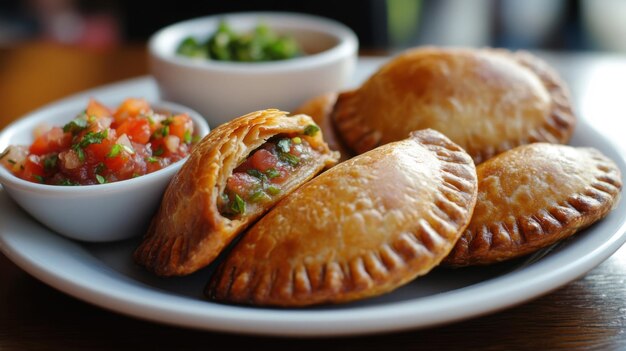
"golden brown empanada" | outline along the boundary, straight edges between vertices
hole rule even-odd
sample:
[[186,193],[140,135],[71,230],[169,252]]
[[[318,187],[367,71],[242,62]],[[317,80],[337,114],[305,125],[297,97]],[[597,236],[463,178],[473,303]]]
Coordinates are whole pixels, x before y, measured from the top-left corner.
[[394,58],[373,75],[357,90],[340,93],[333,112],[336,127],[342,140],[358,154],[388,142],[403,139],[410,131],[428,128],[438,130],[467,151],[477,164],[486,160],[499,153],[519,145],[536,142],[566,143],[572,135],[575,121],[565,85],[546,64],[528,53],[489,49],[478,50],[462,49],[421,48],[408,51]]
[[536,143],[515,148],[485,162],[477,167],[478,181],[478,198],[473,217],[470,224],[450,255],[446,258],[445,263],[458,266],[493,263],[524,255],[552,244],[566,237],[606,216],[616,203],[622,186],[620,171],[612,161],[594,149],[543,143]]
[[159,275],[165,276],[189,274],[211,263],[234,237],[286,195],[327,167],[335,163],[339,155],[330,151],[322,138],[322,134],[309,116],[299,115],[288,117],[284,111],[266,110],[252,113],[233,120],[216,128],[195,147],[190,157],[168,186],[159,210],[141,244],[135,252],[134,257],[137,262]]
[[282,201],[250,229],[220,266],[207,286],[206,293],[212,299],[244,304],[291,306],[346,302],[377,295],[390,291],[428,272],[446,256],[469,221],[476,198],[476,181],[475,166],[467,153],[440,133],[432,130],[414,132],[410,138],[383,146],[339,164],[305,184]]

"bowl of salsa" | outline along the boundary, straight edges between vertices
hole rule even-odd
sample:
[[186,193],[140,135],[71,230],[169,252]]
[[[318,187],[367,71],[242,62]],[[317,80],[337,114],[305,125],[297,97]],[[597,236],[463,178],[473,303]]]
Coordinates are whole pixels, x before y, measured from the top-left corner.
[[41,223],[61,234],[74,239],[96,242],[119,240],[143,234],[169,181],[182,165],[198,140],[209,133],[209,127],[203,117],[192,109],[169,102],[149,102],[140,98],[131,98],[109,105],[92,98],[84,101],[84,105],[79,108],[75,105],[57,105],[53,108],[38,110],[6,127],[0,134],[0,182],[9,196]]

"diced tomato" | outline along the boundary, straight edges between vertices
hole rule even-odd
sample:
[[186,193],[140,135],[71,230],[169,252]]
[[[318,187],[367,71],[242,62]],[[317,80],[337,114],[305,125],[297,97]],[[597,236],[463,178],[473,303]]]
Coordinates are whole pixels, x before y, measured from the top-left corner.
[[107,169],[112,172],[114,173],[122,169],[124,166],[128,161],[128,155],[124,153],[120,153],[118,156],[112,157],[107,157],[104,159],[104,163]]
[[255,191],[260,187],[260,180],[257,178],[246,173],[233,173],[233,175],[227,179],[227,189],[232,192],[244,198],[248,197]]
[[58,152],[71,146],[71,134],[63,132],[62,128],[58,127],[54,127],[47,132],[36,138],[32,145],[30,146],[29,150],[30,154],[41,155],[53,152]]
[[113,116],[113,114],[111,110],[94,99],[90,99],[86,112],[87,116],[91,117],[92,116],[99,118],[104,117],[109,117]]
[[184,141],[186,137],[190,137],[193,133],[193,124],[190,117],[186,114],[181,114],[173,117],[171,122],[169,126],[169,134],[174,135],[178,137]]
[[29,155],[26,159],[24,163],[24,169],[22,170],[21,177],[26,180],[39,183],[42,180],[45,173],[41,160],[37,155]]
[[113,145],[115,144],[113,140],[105,139],[100,143],[96,143],[88,145],[85,150],[89,159],[93,158],[95,160],[90,163],[96,163],[103,159],[107,157],[107,156],[111,151]]
[[120,135],[125,134],[129,137],[130,140],[135,142],[145,144],[150,140],[151,134],[150,122],[145,118],[127,118],[121,123],[117,129],[117,133]]
[[277,157],[269,151],[262,149],[258,149],[250,158],[250,160],[252,167],[262,172],[265,172],[271,168],[275,168],[278,161]]
[[129,98],[124,101],[118,108],[114,115],[115,121],[118,125],[125,119],[131,117],[135,117],[140,114],[144,114],[150,112],[150,107],[147,101],[143,99]]

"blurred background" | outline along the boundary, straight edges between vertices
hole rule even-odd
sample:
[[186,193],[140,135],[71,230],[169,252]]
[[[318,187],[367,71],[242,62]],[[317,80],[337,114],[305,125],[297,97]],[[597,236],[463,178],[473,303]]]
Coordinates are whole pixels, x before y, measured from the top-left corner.
[[182,0],[158,2],[142,0],[0,0],[0,101],[9,102],[0,113],[0,128],[13,119],[35,107],[89,87],[130,77],[147,74],[145,49],[146,39],[161,27],[185,19],[218,13],[261,10],[302,12],[334,18],[350,27],[359,35],[361,54],[389,54],[408,47],[427,44],[478,47],[487,46],[560,52],[626,52],[626,0],[364,0],[337,5],[337,1],[321,0],[312,1],[272,0],[259,1],[245,0],[213,1]]
[[9,46],[25,40],[42,39],[97,49],[109,49],[128,42],[143,42],[154,32],[165,25],[188,18],[224,12],[263,10],[295,11],[331,17],[344,23],[357,32],[364,50],[391,50],[422,44],[488,46],[500,46],[510,48],[535,48],[555,50],[626,50],[626,2],[622,0],[472,0],[361,0],[355,8],[345,5],[338,8],[336,1],[321,0],[313,1],[270,0],[262,1],[243,0],[215,1],[182,0],[161,2],[154,8],[156,2],[145,0],[1,0],[0,5],[0,45]]

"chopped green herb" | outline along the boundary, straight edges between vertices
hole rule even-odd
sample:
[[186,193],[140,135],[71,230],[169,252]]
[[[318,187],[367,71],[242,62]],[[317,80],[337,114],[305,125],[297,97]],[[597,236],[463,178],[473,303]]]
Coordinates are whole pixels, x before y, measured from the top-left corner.
[[163,147],[161,145],[160,147],[156,149],[153,153],[154,156],[159,156],[163,155],[164,151]]
[[58,156],[57,154],[52,154],[44,159],[44,169],[49,172],[50,171],[54,170],[57,166]]
[[191,143],[192,139],[191,131],[187,130],[184,132],[183,138],[183,142],[187,144]]
[[280,172],[274,168],[270,168],[264,173],[266,174],[268,178],[272,179],[278,177],[280,174]]
[[13,165],[17,164],[16,163],[16,161],[12,159],[8,159],[7,161],[9,161],[7,162]]
[[321,129],[316,125],[312,124],[305,127],[304,132],[305,135],[309,136],[313,136],[317,134],[317,132]]
[[133,173],[132,176],[132,178],[136,178],[140,176],[141,175],[137,173]]
[[122,147],[120,144],[114,144],[111,148],[111,149],[107,155],[108,158],[111,158],[116,157],[121,153]]
[[169,126],[173,121],[173,117],[169,116],[171,117],[168,117],[164,120],[160,123],[164,126]]
[[87,128],[88,126],[88,122],[84,115],[83,115],[76,118],[65,125],[64,124],[63,130],[65,133],[70,132],[74,135],[78,134],[81,131]]
[[106,180],[102,175],[96,174],[96,178],[99,184],[103,184],[106,183]]
[[169,125],[165,125],[161,130],[161,135],[164,137],[169,135]]
[[246,171],[249,175],[253,176],[261,180],[265,180],[267,178],[266,175],[259,171],[255,169],[250,169]]
[[151,156],[146,158],[146,161],[150,163],[154,163],[158,162],[158,158],[156,157]]
[[100,174],[106,169],[106,165],[102,162],[100,162],[96,167],[93,173]]
[[266,201],[270,199],[268,195],[262,190],[259,190],[255,192],[249,197],[249,200],[253,202],[257,202]]
[[296,156],[289,153],[284,152],[280,152],[282,153],[279,153],[279,159],[290,164],[290,165],[294,166],[298,165],[299,161],[300,161],[299,157]]
[[64,180],[59,181],[58,185],[67,186],[75,186],[80,184],[70,181],[72,180],[66,179],[62,179]]
[[291,139],[294,144],[298,145],[302,143],[302,141],[300,137],[294,137]]
[[148,120],[150,125],[154,125],[155,123],[154,118],[153,120],[152,116],[148,115],[146,115],[146,117]]
[[276,195],[280,193],[281,191],[281,189],[273,185],[271,185],[265,190],[271,195]]
[[0,160],[9,154],[9,153],[11,149],[10,145],[9,147],[6,148],[0,155]]
[[102,130],[104,131],[96,132],[88,132],[79,143],[74,145],[73,147],[78,148],[84,148],[92,144],[99,144],[105,139],[108,137],[108,130]]
[[33,175],[33,179],[34,178],[40,183],[44,183],[44,178],[42,176],[38,175]]
[[239,195],[235,194],[234,198],[230,205],[230,209],[235,213],[237,214],[241,214],[245,213],[245,211],[246,205],[244,201]]
[[75,147],[77,148],[74,148],[81,163],[85,161],[85,154],[83,149],[79,147]]
[[287,153],[289,152],[291,147],[291,143],[290,139],[285,138],[278,141],[277,146],[280,151]]

